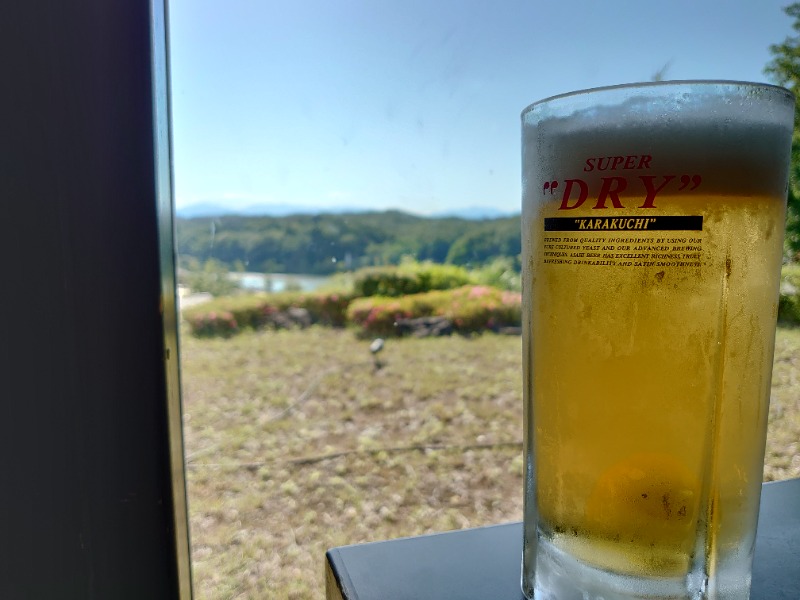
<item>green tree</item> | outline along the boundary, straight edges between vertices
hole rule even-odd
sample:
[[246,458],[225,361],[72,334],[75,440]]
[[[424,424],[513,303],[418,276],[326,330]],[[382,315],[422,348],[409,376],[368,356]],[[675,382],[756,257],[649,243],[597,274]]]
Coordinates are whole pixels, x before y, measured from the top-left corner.
[[496,223],[485,223],[467,231],[453,242],[447,255],[446,262],[452,264],[468,266],[475,268],[487,264],[498,256],[516,257],[521,252],[521,243],[519,225],[510,230],[507,226],[499,226],[500,221]]
[[186,285],[194,292],[206,292],[216,296],[223,296],[230,295],[239,290],[239,286],[237,282],[231,279],[227,267],[222,263],[213,259],[209,259],[204,264],[201,270],[186,272],[183,278]]
[[773,58],[765,69],[765,73],[779,84],[791,90],[795,96],[795,121],[792,148],[786,229],[786,250],[794,261],[800,253],[800,3],[794,3],[784,8],[784,12],[794,20],[792,25],[795,35],[789,36],[781,43],[769,46]]
[[[190,271],[199,271],[208,259],[216,260],[230,270],[241,269],[242,264],[247,271],[319,274],[326,275],[367,266],[398,265],[407,255],[418,261],[449,262],[476,266],[486,264],[499,255],[516,259],[521,247],[519,216],[477,221],[454,218],[426,218],[396,211],[345,214],[297,215],[282,217],[255,216],[251,217],[226,216],[211,218],[176,219],[177,242],[181,267]],[[196,265],[190,266],[189,259],[195,259]],[[459,240],[456,248],[451,252],[451,246]]]

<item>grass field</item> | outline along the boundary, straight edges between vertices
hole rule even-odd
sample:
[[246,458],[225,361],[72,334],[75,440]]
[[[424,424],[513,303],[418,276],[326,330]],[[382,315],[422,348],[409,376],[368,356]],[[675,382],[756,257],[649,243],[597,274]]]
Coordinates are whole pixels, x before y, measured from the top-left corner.
[[[324,552],[328,547],[518,520],[522,513],[522,469],[521,342],[519,337],[497,336],[389,340],[380,355],[384,366],[376,368],[366,342],[347,331],[314,327],[310,330],[245,333],[229,340],[181,338],[185,433],[195,595],[199,599],[267,598],[324,599]],[[800,329],[780,329],[777,340],[765,480],[800,477]]]

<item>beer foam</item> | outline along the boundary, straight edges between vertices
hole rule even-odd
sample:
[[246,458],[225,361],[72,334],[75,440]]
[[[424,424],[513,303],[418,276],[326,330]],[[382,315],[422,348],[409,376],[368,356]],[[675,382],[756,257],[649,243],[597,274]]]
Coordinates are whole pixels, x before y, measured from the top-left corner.
[[[794,99],[787,90],[773,86],[725,82],[677,82],[606,88],[554,97],[531,105],[523,113],[523,178],[537,183],[567,177],[582,177],[594,189],[602,177],[630,175],[701,175],[704,185],[695,193],[721,193],[785,195],[788,172],[788,159],[793,127]],[[589,169],[588,158],[649,156],[642,169]],[[642,160],[616,161],[618,165],[640,165]]]

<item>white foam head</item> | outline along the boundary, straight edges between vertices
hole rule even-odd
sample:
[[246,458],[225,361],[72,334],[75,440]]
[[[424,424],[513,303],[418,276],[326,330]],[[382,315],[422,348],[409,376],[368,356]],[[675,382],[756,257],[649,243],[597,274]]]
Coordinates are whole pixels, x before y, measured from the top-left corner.
[[[737,82],[705,81],[701,82],[664,82],[602,88],[553,97],[533,104],[523,111],[523,187],[541,188],[542,182],[582,176],[593,191],[599,187],[601,178],[613,174],[606,170],[587,170],[589,158],[623,157],[605,164],[616,164],[615,171],[625,170],[625,165],[653,175],[702,175],[704,189],[720,193],[785,195],[788,172],[788,158],[793,128],[794,98],[787,90],[775,86]],[[649,156],[648,160],[626,158]]]

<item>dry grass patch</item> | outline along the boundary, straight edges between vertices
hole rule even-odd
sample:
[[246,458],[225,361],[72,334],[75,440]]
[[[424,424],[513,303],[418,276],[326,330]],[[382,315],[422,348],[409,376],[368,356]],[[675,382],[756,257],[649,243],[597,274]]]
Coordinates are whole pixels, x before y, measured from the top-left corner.
[[[323,560],[329,547],[519,520],[522,513],[522,472],[521,339],[494,335],[446,338],[389,340],[380,356],[385,366],[376,370],[366,341],[356,339],[352,332],[315,327],[305,331],[248,332],[229,340],[182,337],[184,412],[195,591],[197,599],[271,598],[324,599]],[[800,330],[780,330],[778,339],[765,479],[800,477],[799,441],[800,437]]]
[[800,328],[780,328],[777,336],[773,371],[769,426],[765,462],[764,481],[791,479],[800,477]]

